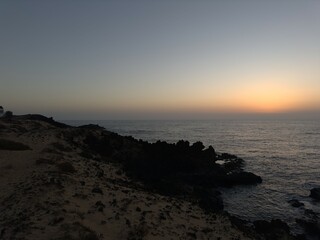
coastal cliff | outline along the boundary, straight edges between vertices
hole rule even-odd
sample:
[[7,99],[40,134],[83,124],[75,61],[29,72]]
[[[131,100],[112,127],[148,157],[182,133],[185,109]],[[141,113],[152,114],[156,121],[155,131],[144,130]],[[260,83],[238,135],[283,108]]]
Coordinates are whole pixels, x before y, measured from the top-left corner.
[[[240,184],[259,184],[263,180],[254,174],[243,171],[243,160],[231,154],[217,154],[213,147],[205,148],[201,142],[191,144],[182,140],[175,144],[163,142],[150,143],[130,137],[124,137],[106,130],[96,125],[74,127],[66,125],[40,115],[24,115],[0,119],[0,239],[159,239],[268,239],[265,234],[260,234],[252,227],[247,226],[223,211],[223,201],[217,187],[233,187]],[[275,230],[281,223],[269,231],[276,231],[274,239],[294,239],[284,227]]]

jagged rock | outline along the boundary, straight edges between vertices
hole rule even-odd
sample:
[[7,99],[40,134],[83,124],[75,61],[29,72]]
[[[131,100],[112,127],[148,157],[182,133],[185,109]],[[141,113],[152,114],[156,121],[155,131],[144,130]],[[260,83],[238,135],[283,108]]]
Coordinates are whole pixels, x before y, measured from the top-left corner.
[[320,223],[316,221],[310,220],[300,219],[296,219],[296,222],[304,228],[306,232],[307,232],[312,235],[316,235],[320,236]]
[[218,191],[214,190],[210,190],[203,188],[195,188],[194,193],[199,199],[199,206],[207,212],[215,212],[223,210],[224,207],[222,198],[221,197],[221,193]]
[[215,149],[211,146],[210,145],[207,149],[203,150],[203,153],[206,159],[212,159],[214,162],[216,159],[216,154]]
[[3,118],[10,119],[13,117],[13,113],[10,111],[6,111],[3,116]]
[[320,188],[314,188],[310,190],[310,197],[316,199],[316,200],[320,200]]
[[223,153],[219,155],[218,158],[220,159],[224,159],[225,161],[225,159],[229,160],[232,159],[236,159],[237,157],[238,156],[231,154],[227,153]]
[[71,126],[67,126],[69,125],[63,123],[57,122],[51,117],[49,118],[39,114],[29,114],[25,115],[17,116],[18,119],[29,120],[33,120],[42,121],[50,124],[56,127],[61,128],[71,128]]
[[299,207],[304,206],[304,203],[301,203],[299,200],[295,199],[291,199],[293,200],[289,200],[288,202],[291,206],[295,207]]
[[100,126],[97,124],[86,124],[88,125],[84,125],[77,127],[83,129],[98,130],[104,130],[105,128]]
[[304,228],[308,234],[318,236],[320,236],[320,222],[319,215],[312,210],[306,208],[304,217],[301,219],[296,219],[296,222]]
[[196,152],[194,153],[201,152],[205,147],[202,142],[198,141],[194,143],[191,147],[191,151]]
[[266,238],[268,240],[291,239],[290,230],[288,225],[284,222],[278,219],[275,219],[270,222],[263,220],[254,221],[253,223],[255,228],[258,233],[263,234]]
[[225,178],[225,182],[230,185],[247,184],[255,184],[262,183],[262,178],[250,172],[235,172],[237,173],[232,173],[226,176]]

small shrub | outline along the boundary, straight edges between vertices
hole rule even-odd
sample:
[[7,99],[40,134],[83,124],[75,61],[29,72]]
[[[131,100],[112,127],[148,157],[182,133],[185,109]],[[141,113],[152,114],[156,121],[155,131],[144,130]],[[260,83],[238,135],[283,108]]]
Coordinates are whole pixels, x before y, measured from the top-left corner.
[[39,158],[41,159],[36,160],[36,164],[38,165],[43,164],[50,164],[50,165],[54,164],[54,161],[51,159]]
[[40,152],[44,153],[55,154],[60,154],[60,152],[59,152],[55,149],[49,148],[45,148]]
[[54,148],[54,149],[64,152],[71,152],[72,150],[71,148],[64,145],[58,142],[55,142],[51,144]]
[[135,225],[128,234],[127,240],[143,240],[147,234],[148,232],[148,230],[146,226],[141,224],[137,225]]
[[6,165],[2,168],[9,170],[14,168],[13,167],[11,164],[10,164]]
[[93,158],[93,155],[88,151],[82,151],[79,155],[84,158],[91,159]]
[[56,239],[57,240],[98,240],[100,239],[97,234],[94,231],[78,222],[74,222],[73,224],[65,224],[61,226],[64,231],[64,236],[61,237]]
[[57,168],[61,171],[65,173],[75,173],[76,171],[74,167],[71,163],[67,162],[65,162],[57,164]]
[[28,146],[22,143],[16,142],[11,140],[1,139],[0,140],[0,150],[4,150],[19,151],[30,150],[32,149]]
[[89,232],[81,236],[81,240],[99,240],[99,238],[95,232]]

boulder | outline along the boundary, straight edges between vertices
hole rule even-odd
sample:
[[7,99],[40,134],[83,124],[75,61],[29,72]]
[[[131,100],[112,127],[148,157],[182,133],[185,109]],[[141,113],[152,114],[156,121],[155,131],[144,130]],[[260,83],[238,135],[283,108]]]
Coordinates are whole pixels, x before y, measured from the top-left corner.
[[316,221],[312,220],[300,219],[296,219],[296,222],[305,229],[306,232],[310,235],[316,235],[320,236],[320,223]]
[[290,230],[288,225],[284,222],[278,219],[275,219],[270,222],[263,220],[254,221],[253,223],[255,228],[257,232],[264,235],[267,240],[287,239],[291,239]]
[[208,189],[200,187],[196,187],[194,190],[194,194],[199,200],[199,205],[204,211],[209,212],[215,212],[223,210],[224,207],[222,198],[220,192],[214,189]]
[[215,149],[211,146],[208,147],[208,148],[203,151],[203,153],[206,159],[207,159],[215,161],[216,159],[216,154]]
[[105,128],[100,126],[97,124],[89,124],[85,125],[82,125],[77,128],[83,129],[96,130],[105,130]]
[[206,196],[208,197],[204,197],[199,200],[199,206],[204,210],[207,212],[215,212],[223,210],[224,207],[222,198],[220,197],[222,196]]
[[296,199],[292,199],[287,202],[292,206],[295,207],[299,208],[298,207],[304,206],[304,203],[302,203],[298,200]]
[[3,116],[3,117],[7,119],[11,119],[13,117],[13,113],[10,111],[6,111]]
[[[308,234],[308,235],[315,236],[320,236],[320,222],[319,215],[312,210],[306,208],[304,216],[302,219],[296,219],[296,221],[299,225],[303,227]],[[315,238],[313,239],[317,239],[319,238]]]
[[230,185],[240,185],[255,184],[262,183],[262,178],[250,172],[235,172],[237,173],[232,173],[226,176],[226,183]]
[[316,199],[316,200],[320,200],[320,188],[314,188],[310,190],[310,197]]

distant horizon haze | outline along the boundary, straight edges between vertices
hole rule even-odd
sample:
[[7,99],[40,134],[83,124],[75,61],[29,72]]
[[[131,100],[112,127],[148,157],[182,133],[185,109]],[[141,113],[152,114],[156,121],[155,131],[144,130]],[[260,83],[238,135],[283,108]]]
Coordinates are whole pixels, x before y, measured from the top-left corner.
[[301,111],[285,112],[270,113],[252,112],[211,112],[191,111],[187,112],[175,111],[167,111],[163,112],[155,111],[124,111],[102,112],[69,111],[68,113],[64,112],[40,110],[35,112],[21,111],[13,111],[15,115],[34,114],[40,114],[48,117],[52,117],[58,121],[78,120],[83,121],[117,121],[150,121],[182,121],[205,120],[203,121],[212,120],[320,120],[320,110],[318,111],[313,110],[309,111],[305,110]]

